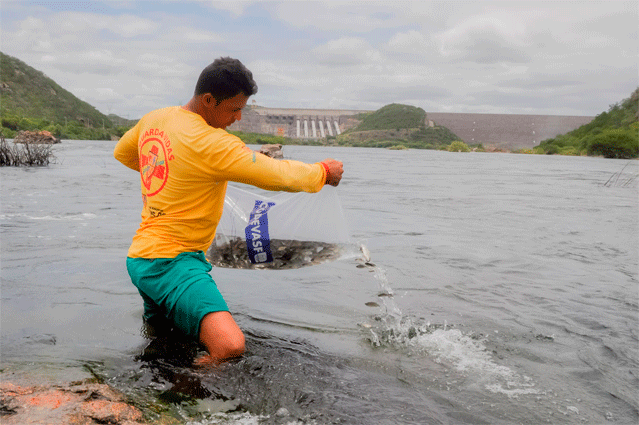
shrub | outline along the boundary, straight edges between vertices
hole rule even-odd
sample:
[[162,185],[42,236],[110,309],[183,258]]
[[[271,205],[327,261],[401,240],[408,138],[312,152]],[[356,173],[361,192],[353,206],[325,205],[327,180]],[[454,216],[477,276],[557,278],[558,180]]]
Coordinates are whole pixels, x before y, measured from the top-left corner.
[[2,130],[3,135],[7,137],[8,138],[13,139],[17,133],[17,131],[10,129],[6,127],[3,127]]
[[588,155],[601,155],[607,158],[623,158],[627,159],[639,157],[639,138],[636,132],[631,129],[627,130],[617,129],[613,130],[607,130],[596,136],[592,140],[587,149]]
[[454,141],[448,146],[447,150],[450,152],[468,152],[471,150],[470,149],[467,144],[462,141]]
[[561,155],[574,156],[579,156],[580,153],[578,148],[573,146],[566,146],[558,149],[558,153]]
[[556,145],[552,144],[550,144],[544,147],[544,149],[545,153],[548,155],[558,154],[559,153],[559,149]]

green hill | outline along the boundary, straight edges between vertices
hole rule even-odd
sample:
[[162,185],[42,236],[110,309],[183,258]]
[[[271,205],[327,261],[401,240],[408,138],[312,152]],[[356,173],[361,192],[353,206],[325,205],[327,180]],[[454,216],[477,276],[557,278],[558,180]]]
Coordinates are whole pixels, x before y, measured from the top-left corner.
[[539,145],[532,149],[534,153],[601,156],[608,158],[639,158],[639,87],[628,98],[610,106],[609,110],[598,115],[591,122],[563,135],[542,141]]
[[[6,138],[12,138],[19,130],[48,130],[58,138],[67,139],[109,139],[120,136],[130,123],[123,119],[114,120],[100,112],[94,107],[73,95],[41,72],[31,67],[18,59],[0,52],[0,111],[2,119],[2,132]],[[121,127],[116,127],[114,121],[125,124]]]
[[390,104],[381,108],[376,111],[362,116],[362,122],[352,131],[386,130],[401,129],[418,128],[425,125],[426,113],[422,108],[400,104]]
[[361,114],[355,118],[362,120],[357,126],[337,137],[338,144],[344,146],[407,148],[439,149],[448,145],[459,138],[447,128],[442,126],[427,126],[426,112],[421,108],[400,104],[389,104],[372,113]]

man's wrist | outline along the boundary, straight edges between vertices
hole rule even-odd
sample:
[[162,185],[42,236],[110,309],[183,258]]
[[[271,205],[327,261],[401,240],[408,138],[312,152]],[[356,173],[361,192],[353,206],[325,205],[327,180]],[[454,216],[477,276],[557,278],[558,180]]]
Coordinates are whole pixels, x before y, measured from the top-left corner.
[[327,164],[323,162],[320,162],[320,163],[323,167],[326,173],[325,182],[326,183],[328,183],[329,173],[329,168]]

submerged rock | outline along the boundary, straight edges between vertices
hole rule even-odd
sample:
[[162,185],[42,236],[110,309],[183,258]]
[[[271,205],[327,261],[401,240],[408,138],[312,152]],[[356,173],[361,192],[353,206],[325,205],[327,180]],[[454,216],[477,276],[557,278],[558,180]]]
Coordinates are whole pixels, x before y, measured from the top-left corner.
[[207,252],[207,256],[212,265],[217,267],[247,269],[292,269],[315,265],[337,259],[342,255],[343,249],[342,245],[322,242],[271,239],[270,245],[273,261],[268,263],[258,263],[254,264],[250,261],[245,240],[241,238],[235,238],[224,244],[213,243]]
[[62,142],[48,131],[29,131],[25,130],[19,132],[14,139],[14,143],[35,144],[54,144]]

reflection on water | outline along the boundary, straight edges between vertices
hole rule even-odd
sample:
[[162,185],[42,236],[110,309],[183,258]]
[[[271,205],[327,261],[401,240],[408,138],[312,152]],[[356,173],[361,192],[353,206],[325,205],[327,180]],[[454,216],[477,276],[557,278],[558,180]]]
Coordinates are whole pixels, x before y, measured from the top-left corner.
[[41,169],[1,168],[1,349],[3,379],[22,373],[62,380],[94,375],[123,391],[150,415],[167,412],[181,422],[196,424],[237,423],[512,424],[636,423],[639,418],[636,391],[638,382],[638,244],[636,162],[586,158],[286,146],[286,156],[309,162],[332,156],[344,161],[346,172],[338,191],[354,239],[368,250],[308,267],[272,271],[215,267],[211,273],[247,338],[247,355],[209,371],[190,366],[202,347],[173,333],[153,337],[140,331],[142,303],[125,270],[125,254],[140,219],[139,176],[116,163],[111,156],[113,142],[64,142],[56,148],[57,164]]

